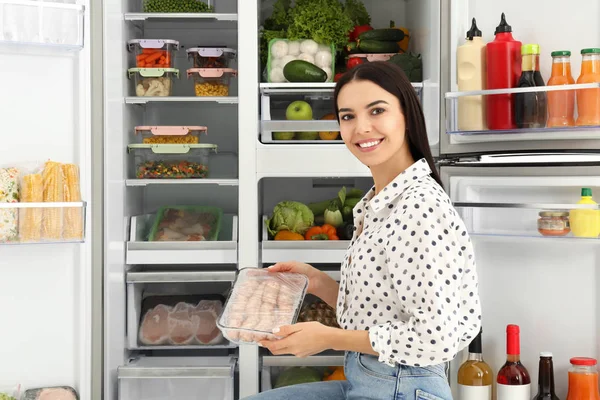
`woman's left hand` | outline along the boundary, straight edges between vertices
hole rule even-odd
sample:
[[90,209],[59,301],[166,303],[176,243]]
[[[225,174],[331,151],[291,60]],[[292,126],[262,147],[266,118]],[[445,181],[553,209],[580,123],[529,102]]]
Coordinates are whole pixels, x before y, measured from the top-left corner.
[[298,357],[305,357],[320,353],[331,348],[331,342],[335,334],[339,329],[326,326],[318,322],[313,321],[293,324],[280,327],[278,332],[273,333],[282,339],[264,340],[260,342],[261,346],[268,348],[273,355],[292,354]]

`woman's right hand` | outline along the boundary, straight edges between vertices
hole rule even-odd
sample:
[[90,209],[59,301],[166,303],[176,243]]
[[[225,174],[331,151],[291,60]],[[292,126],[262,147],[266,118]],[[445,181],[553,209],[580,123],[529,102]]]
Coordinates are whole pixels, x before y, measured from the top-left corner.
[[307,276],[309,282],[307,290],[307,293],[311,294],[315,294],[324,275],[327,276],[323,272],[308,264],[294,261],[288,261],[284,262],[279,262],[267,268],[268,271],[273,272],[287,272],[298,273]]

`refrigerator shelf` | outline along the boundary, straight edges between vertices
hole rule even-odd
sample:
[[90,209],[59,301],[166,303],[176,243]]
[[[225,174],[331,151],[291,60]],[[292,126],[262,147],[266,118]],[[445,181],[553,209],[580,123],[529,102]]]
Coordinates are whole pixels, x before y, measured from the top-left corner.
[[165,264],[237,264],[238,219],[236,215],[230,214],[224,214],[218,240],[214,241],[188,242],[170,242],[158,241],[150,242],[146,240],[154,219],[154,213],[131,217],[130,230],[130,239],[127,243],[126,256],[126,263],[131,265],[138,264],[150,265]]
[[125,21],[161,21],[173,23],[173,22],[184,21],[204,20],[229,21],[238,21],[238,13],[125,13],[124,16]]
[[3,22],[0,34],[0,44],[14,46],[20,49],[24,47],[45,47],[49,49],[72,51],[78,51],[83,48],[84,38],[84,5],[32,0],[0,0],[0,9],[3,16]]
[[207,178],[209,179],[127,179],[125,183],[127,187],[144,187],[150,185],[207,185],[230,186],[239,186],[239,179],[213,179]]
[[215,102],[219,104],[238,104],[238,96],[220,97],[179,96],[149,97],[144,97],[130,96],[125,98],[125,104],[131,104],[144,105],[149,103],[174,102]]
[[302,240],[296,241],[281,241],[269,240],[265,223],[268,217],[263,215],[261,248],[262,252],[262,263],[275,263],[284,260],[292,259],[310,263],[339,263],[343,260],[350,241],[346,240],[330,241],[306,241]]
[[488,208],[529,209],[542,211],[545,210],[555,210],[560,211],[574,209],[589,209],[600,210],[600,204],[596,205],[582,204],[564,204],[542,203],[503,203],[481,202],[454,202],[453,205],[456,208]]
[[[87,204],[84,200],[79,202],[32,202],[10,203],[0,202],[0,218],[4,220],[0,230],[0,245],[58,244],[75,243],[83,243],[85,239],[86,208]],[[43,226],[47,223],[51,231],[51,235],[44,233]],[[59,234],[56,230],[55,225],[61,227]]]

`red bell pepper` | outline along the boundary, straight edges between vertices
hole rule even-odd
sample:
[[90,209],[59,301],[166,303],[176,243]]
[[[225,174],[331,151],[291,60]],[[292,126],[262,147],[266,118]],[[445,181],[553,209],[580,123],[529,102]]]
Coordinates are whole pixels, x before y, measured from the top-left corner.
[[362,33],[374,29],[369,25],[362,25],[358,26],[355,26],[349,35],[349,40],[352,41],[356,41],[359,35]]

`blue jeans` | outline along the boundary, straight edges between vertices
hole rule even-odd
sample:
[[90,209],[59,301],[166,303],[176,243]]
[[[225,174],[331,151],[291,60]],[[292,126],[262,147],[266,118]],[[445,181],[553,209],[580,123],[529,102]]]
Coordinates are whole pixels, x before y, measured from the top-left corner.
[[245,400],[315,400],[319,399],[334,400],[358,399],[387,400],[453,400],[447,378],[446,364],[424,367],[401,366],[391,367],[378,361],[376,356],[347,351],[344,362],[346,381],[332,381],[300,384],[266,391],[256,395],[245,398]]

